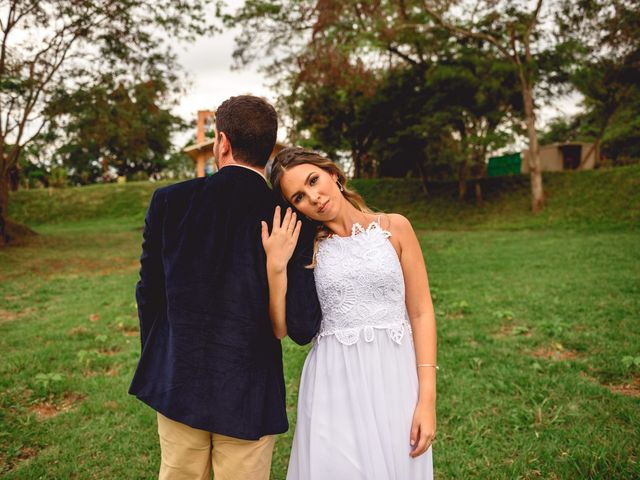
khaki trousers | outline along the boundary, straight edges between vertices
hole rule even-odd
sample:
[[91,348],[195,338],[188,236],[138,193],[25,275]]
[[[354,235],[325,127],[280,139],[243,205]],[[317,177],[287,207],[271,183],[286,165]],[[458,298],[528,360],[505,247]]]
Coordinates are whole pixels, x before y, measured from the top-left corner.
[[212,468],[215,480],[269,480],[275,435],[267,435],[255,441],[244,440],[196,429],[170,419],[157,412],[158,428],[161,450],[161,463],[159,480],[210,480]]

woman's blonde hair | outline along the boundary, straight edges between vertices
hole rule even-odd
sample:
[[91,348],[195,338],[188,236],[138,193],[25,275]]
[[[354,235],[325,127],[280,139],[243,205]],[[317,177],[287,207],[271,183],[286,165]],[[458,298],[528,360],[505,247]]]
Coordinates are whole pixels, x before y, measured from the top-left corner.
[[[368,208],[360,195],[347,187],[347,178],[343,171],[332,161],[316,152],[302,148],[296,147],[289,147],[281,150],[276,156],[273,162],[270,175],[270,181],[275,192],[284,198],[280,184],[283,174],[289,169],[302,164],[310,164],[318,167],[330,174],[335,174],[339,183],[343,187],[341,192],[346,199],[352,205],[358,210],[365,213],[375,213]],[[320,223],[315,236],[312,263],[306,268],[314,268],[316,264],[316,256],[318,249],[319,242],[326,238],[332,233],[324,224]]]

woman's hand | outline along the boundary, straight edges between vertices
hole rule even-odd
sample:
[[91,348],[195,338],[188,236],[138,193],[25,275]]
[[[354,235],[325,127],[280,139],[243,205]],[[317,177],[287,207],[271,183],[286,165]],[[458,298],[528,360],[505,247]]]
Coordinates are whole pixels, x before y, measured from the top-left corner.
[[426,452],[435,438],[436,426],[436,419],[435,402],[419,402],[414,412],[410,437],[410,441],[412,448],[410,456],[415,458]]
[[295,212],[292,212],[291,208],[287,208],[285,215],[281,223],[281,211],[279,206],[277,206],[274,213],[272,230],[269,236],[267,223],[262,220],[262,241],[265,252],[267,256],[267,263],[269,267],[279,271],[286,270],[287,265],[293,253],[297,243],[301,228],[302,222],[298,220]]

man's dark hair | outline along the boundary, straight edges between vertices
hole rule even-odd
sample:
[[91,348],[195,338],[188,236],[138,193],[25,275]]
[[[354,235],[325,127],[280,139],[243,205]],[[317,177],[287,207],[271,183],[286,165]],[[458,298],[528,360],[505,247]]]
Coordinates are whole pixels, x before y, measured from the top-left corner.
[[276,142],[278,124],[276,110],[262,98],[248,95],[230,97],[217,108],[215,121],[217,132],[224,132],[229,140],[235,160],[255,166],[264,167],[268,161]]

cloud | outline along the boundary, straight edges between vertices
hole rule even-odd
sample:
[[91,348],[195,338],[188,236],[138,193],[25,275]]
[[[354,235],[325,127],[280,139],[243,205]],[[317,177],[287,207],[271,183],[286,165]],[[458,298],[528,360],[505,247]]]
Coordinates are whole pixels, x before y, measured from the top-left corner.
[[[222,33],[201,38],[191,43],[181,43],[175,49],[179,62],[182,66],[189,83],[186,87],[186,91],[173,111],[188,121],[195,121],[198,110],[215,109],[218,105],[231,96],[243,94],[250,94],[262,96],[274,103],[276,99],[276,94],[266,86],[267,80],[253,65],[239,70],[232,70],[232,55],[235,43],[234,38],[237,31],[227,30]],[[188,131],[178,135],[174,139],[175,145],[183,145],[195,132]]]

